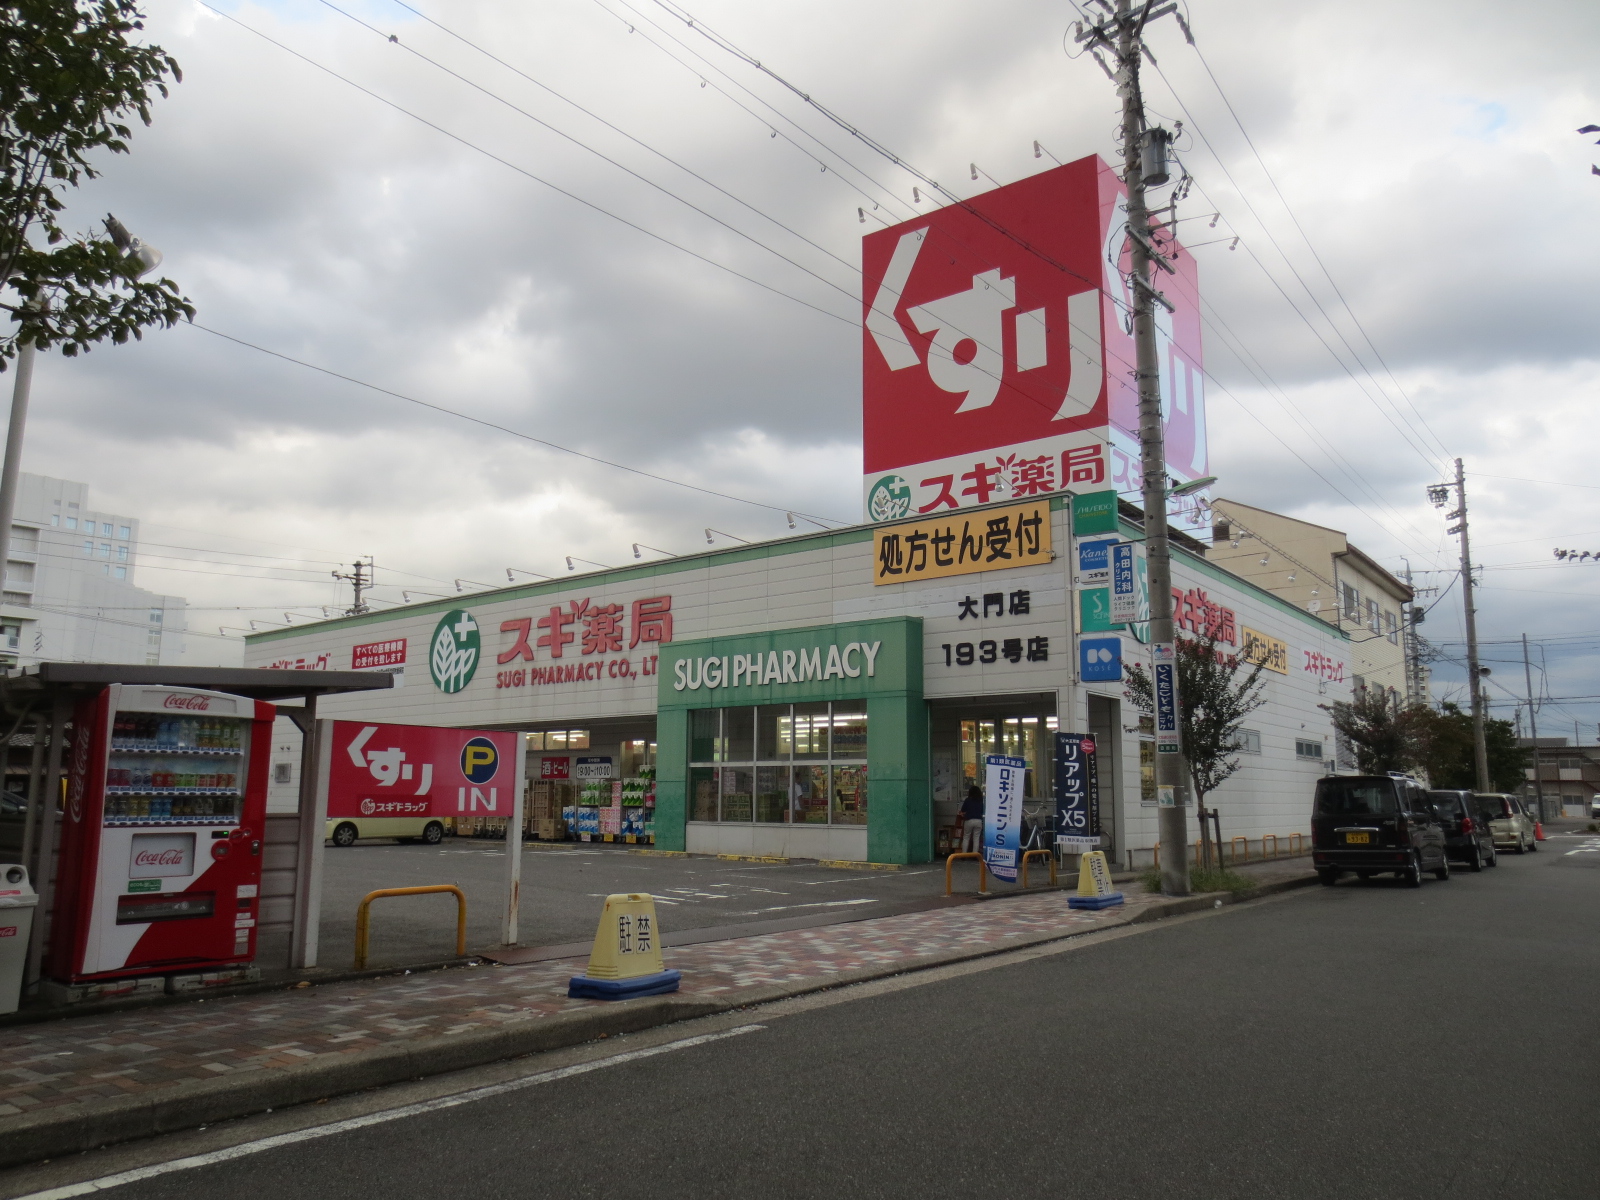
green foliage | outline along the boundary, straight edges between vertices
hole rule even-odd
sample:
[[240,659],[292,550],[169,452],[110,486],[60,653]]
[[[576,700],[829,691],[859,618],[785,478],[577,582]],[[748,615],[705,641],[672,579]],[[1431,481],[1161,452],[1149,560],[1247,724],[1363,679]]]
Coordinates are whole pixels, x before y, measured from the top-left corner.
[[104,153],[127,153],[133,116],[148,125],[153,94],[167,95],[166,78],[182,79],[176,62],[160,47],[136,45],[128,39],[144,26],[134,0],[0,0],[0,280],[7,280],[21,299],[0,305],[18,324],[0,343],[0,371],[24,339],[71,356],[108,337],[119,344],[155,325],[169,326],[195,312],[171,280],[141,281],[129,277],[125,256],[107,236],[86,235],[70,238],[59,224],[64,192],[98,176],[96,163]]
[[1430,711],[1424,706],[1401,707],[1381,688],[1364,688],[1357,691],[1353,701],[1320,706],[1331,714],[1334,728],[1354,753],[1358,770],[1364,774],[1384,774],[1391,771],[1407,771],[1421,764],[1422,736]]
[[[1243,719],[1265,704],[1261,664],[1247,664],[1236,655],[1219,650],[1215,636],[1201,639],[1178,638],[1176,646],[1181,741],[1192,781],[1200,803],[1238,770],[1240,762],[1236,756]],[[1138,663],[1126,667],[1126,696],[1136,709],[1146,714],[1154,714],[1153,684],[1149,672]]]
[[[1453,703],[1445,702],[1438,711],[1423,709],[1419,718],[1420,764],[1434,787],[1445,789],[1475,789],[1477,785],[1471,715]],[[1530,751],[1517,746],[1515,729],[1511,721],[1490,718],[1485,721],[1485,738],[1491,789],[1504,792],[1519,791],[1526,782],[1525,770],[1530,764]]]

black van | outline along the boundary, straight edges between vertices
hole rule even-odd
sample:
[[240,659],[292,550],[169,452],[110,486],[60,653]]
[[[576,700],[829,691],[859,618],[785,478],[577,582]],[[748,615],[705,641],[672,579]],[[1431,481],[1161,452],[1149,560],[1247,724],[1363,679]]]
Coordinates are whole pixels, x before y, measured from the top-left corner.
[[1352,871],[1362,878],[1390,871],[1413,887],[1420,887],[1423,872],[1431,870],[1441,882],[1451,875],[1440,815],[1419,782],[1402,775],[1377,776],[1330,776],[1317,783],[1312,820],[1313,862],[1322,884],[1332,887],[1344,871]]
[[1438,810],[1446,840],[1447,855],[1454,861],[1463,862],[1474,872],[1497,865],[1497,856],[1493,834],[1487,821],[1482,819],[1478,800],[1472,792],[1463,790],[1436,790],[1429,791],[1428,796]]

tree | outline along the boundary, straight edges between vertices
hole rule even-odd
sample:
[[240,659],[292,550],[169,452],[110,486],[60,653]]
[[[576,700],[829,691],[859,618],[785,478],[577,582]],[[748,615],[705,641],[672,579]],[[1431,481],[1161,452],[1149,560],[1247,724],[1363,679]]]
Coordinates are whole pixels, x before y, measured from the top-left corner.
[[[1433,786],[1444,789],[1475,789],[1477,784],[1471,715],[1452,702],[1444,702],[1439,710],[1423,709],[1419,718],[1419,760]],[[1496,791],[1508,792],[1519,790],[1526,781],[1525,772],[1530,763],[1529,750],[1518,746],[1514,724],[1504,719],[1486,719],[1485,739],[1491,785]]]
[[[1200,639],[1178,638],[1176,645],[1177,672],[1180,703],[1180,735],[1201,821],[1202,844],[1209,860],[1210,835],[1205,823],[1205,799],[1239,769],[1240,734],[1245,717],[1265,704],[1262,663],[1249,664],[1234,654],[1219,650],[1217,637],[1213,635]],[[1150,674],[1141,664],[1128,665],[1125,694],[1134,707],[1147,715],[1154,714],[1154,693]]]
[[1354,752],[1357,768],[1362,774],[1384,774],[1391,771],[1407,771],[1421,764],[1421,733],[1430,712],[1425,706],[1402,707],[1381,688],[1358,689],[1353,701],[1320,706],[1331,714],[1335,730]]
[[69,357],[108,337],[120,343],[154,325],[169,327],[195,310],[171,280],[143,281],[133,278],[126,250],[110,234],[69,237],[59,224],[64,192],[100,175],[96,164],[104,153],[126,153],[131,132],[125,121],[135,115],[148,126],[152,94],[168,95],[165,79],[182,80],[177,63],[159,47],[133,44],[128,37],[144,27],[134,0],[0,0],[0,279],[15,289],[17,299],[0,307],[16,319],[16,327],[0,339],[0,371],[25,340],[42,349],[57,345]]

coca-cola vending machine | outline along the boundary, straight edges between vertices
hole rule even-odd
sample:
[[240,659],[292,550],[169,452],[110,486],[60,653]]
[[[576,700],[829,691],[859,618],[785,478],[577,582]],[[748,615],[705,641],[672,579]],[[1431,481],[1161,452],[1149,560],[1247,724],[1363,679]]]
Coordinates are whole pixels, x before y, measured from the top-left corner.
[[47,974],[66,982],[245,964],[254,956],[273,705],[242,697],[191,689],[116,683],[78,705],[75,714],[58,883]]

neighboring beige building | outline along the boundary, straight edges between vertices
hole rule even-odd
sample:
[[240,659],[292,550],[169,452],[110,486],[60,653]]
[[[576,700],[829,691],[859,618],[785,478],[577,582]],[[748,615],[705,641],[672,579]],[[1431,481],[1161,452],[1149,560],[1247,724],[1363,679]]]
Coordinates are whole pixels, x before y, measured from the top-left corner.
[[1426,668],[1417,668],[1422,678],[1408,680],[1407,659],[1408,626],[1405,609],[1414,599],[1409,586],[1348,541],[1346,533],[1226,499],[1213,501],[1213,545],[1206,558],[1350,634],[1351,684],[1390,690],[1401,703],[1429,702]]

